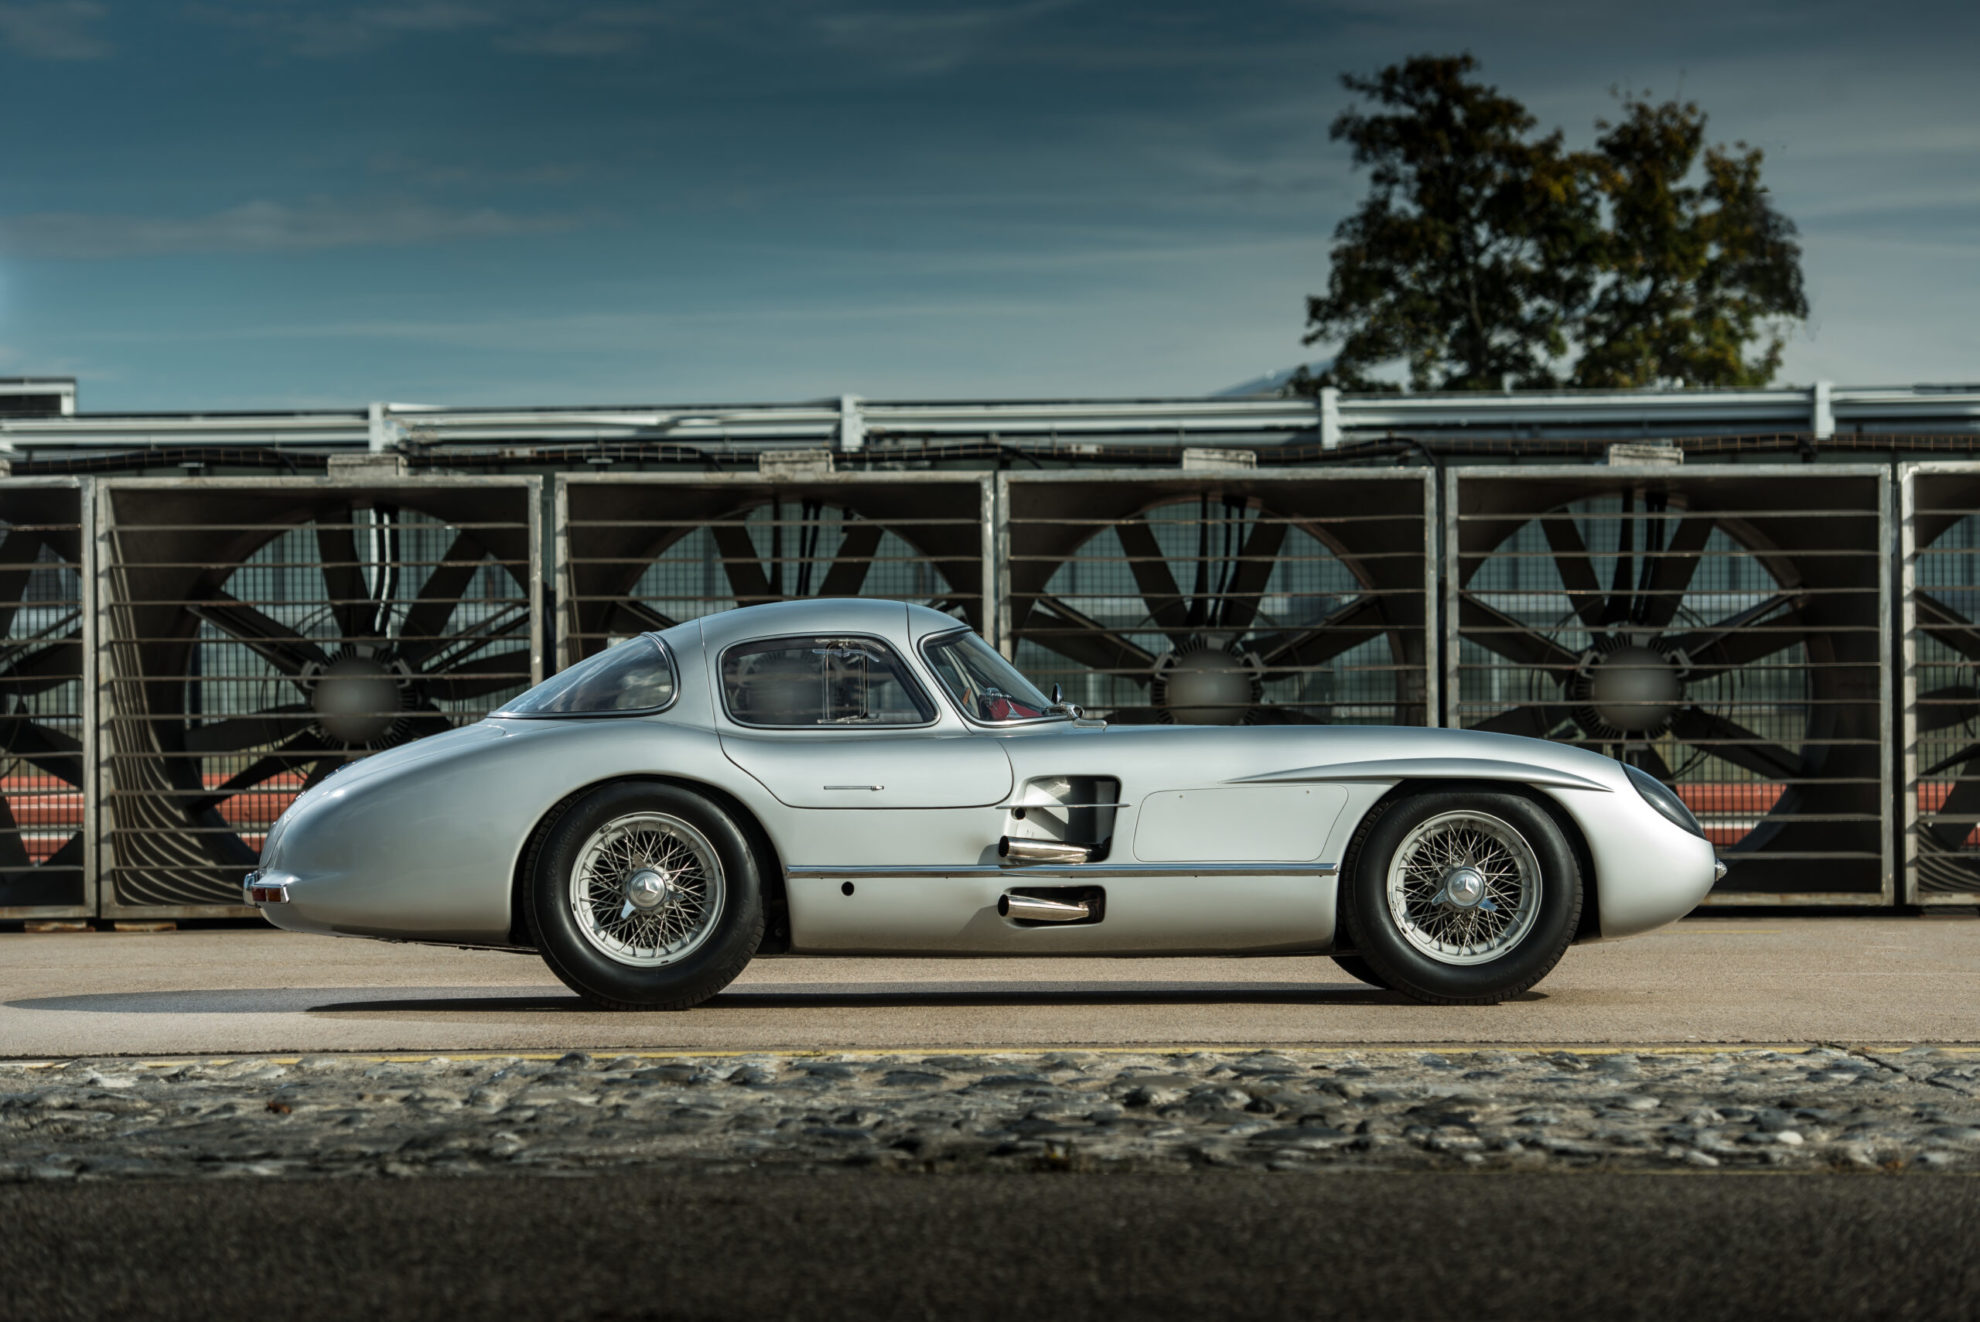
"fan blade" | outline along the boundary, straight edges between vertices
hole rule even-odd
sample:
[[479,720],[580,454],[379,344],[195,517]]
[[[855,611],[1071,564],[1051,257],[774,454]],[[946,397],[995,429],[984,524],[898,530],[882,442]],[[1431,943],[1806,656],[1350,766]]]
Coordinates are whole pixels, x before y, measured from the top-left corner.
[[426,675],[441,674],[458,666],[463,660],[493,643],[527,631],[530,621],[526,608],[518,603],[504,607],[497,615],[475,623],[459,634],[436,640],[430,646],[416,646],[402,652],[402,658]]
[[1952,755],[1917,773],[1920,779],[1940,774],[1973,758],[1976,754],[1980,754],[1980,742],[1968,745]]
[[1116,672],[1132,668],[1143,672],[1129,676],[1145,684],[1156,658],[1120,633],[1083,614],[1056,597],[1040,596],[1034,600],[1024,631],[1024,637],[1097,671]]
[[25,597],[32,573],[45,543],[41,535],[14,528],[8,530],[0,541],[0,637],[5,635]]
[[818,590],[819,597],[857,596],[872,567],[872,556],[878,548],[884,529],[877,523],[858,521],[847,527],[836,556]]
[[1801,760],[1799,756],[1728,719],[1694,706],[1681,711],[1671,725],[1671,733],[1679,739],[1734,765],[1768,779],[1792,779],[1800,774]]
[[1933,731],[1965,723],[1980,714],[1980,690],[1969,684],[1959,684],[1945,687],[1917,696],[1915,712],[1916,729],[1921,732]]
[[37,724],[24,714],[0,715],[0,752],[23,759],[69,785],[80,787],[83,783],[83,768],[79,741],[67,733]]
[[314,716],[313,708],[306,704],[284,706],[257,713],[215,721],[188,729],[183,737],[186,751],[203,756],[243,751],[277,743],[300,732]]
[[746,527],[740,521],[714,524],[710,529],[734,598],[739,606],[758,604],[779,599],[779,594],[774,592]]
[[257,609],[238,600],[226,593],[216,591],[210,599],[187,604],[186,609],[197,618],[210,623],[244,644],[285,674],[296,676],[311,662],[326,664],[327,658],[320,647]]
[[1549,671],[1556,682],[1564,684],[1578,665],[1577,656],[1537,631],[1488,605],[1466,591],[1460,598],[1460,631],[1475,643],[1497,654],[1524,665]]
[[1386,631],[1386,615],[1379,598],[1365,593],[1332,612],[1316,624],[1267,647],[1259,648],[1260,658],[1268,668],[1267,679],[1279,677],[1288,670],[1315,667]]
[[186,802],[183,808],[189,817],[196,819],[225,800],[273,777],[312,762],[329,749],[312,731],[305,730],[292,737],[214,789]]
[[435,698],[456,701],[462,701],[529,684],[530,663],[528,650],[512,650],[504,652],[482,655],[425,678],[426,685]]
[[355,510],[346,507],[343,525],[316,524],[316,532],[319,554],[332,612],[340,634],[347,639],[367,638],[374,633],[377,617],[359,565],[354,533]]
[[1600,621],[1603,625],[1623,623],[1630,619],[1634,600],[1635,572],[1634,545],[1635,521],[1633,517],[1635,506],[1635,492],[1624,493],[1618,528],[1618,544],[1610,594],[1602,609]]
[[17,869],[31,867],[32,861],[26,850],[24,838],[10,805],[4,796],[0,796],[0,869]]
[[1558,572],[1572,608],[1585,625],[1592,629],[1599,629],[1603,623],[1605,601],[1586,544],[1573,517],[1563,514],[1542,517],[1541,521]]
[[1286,522],[1270,519],[1262,513],[1240,551],[1240,560],[1230,580],[1218,614],[1218,627],[1241,633],[1251,627],[1259,612],[1263,594],[1288,531]]
[[1564,716],[1558,711],[1535,704],[1513,708],[1470,728],[1479,731],[1510,734],[1543,739],[1562,723]]
[[1155,626],[1168,635],[1173,644],[1180,646],[1189,639],[1188,609],[1155,534],[1144,513],[1117,524],[1115,528],[1137,588]]
[[23,697],[47,691],[81,677],[82,650],[79,633],[29,652],[0,673],[0,696]]
[[[1963,765],[1947,797],[1932,816],[1933,820],[1926,828],[1927,834],[1946,852],[1962,852],[1976,828],[1976,816],[1980,816],[1980,744],[1962,751]],[[1932,775],[1954,763],[1949,762],[1920,775]]]
[[1684,652],[1693,666],[1684,679],[1688,685],[1714,678],[1728,670],[1765,658],[1801,641],[1799,609],[1803,596],[1784,592],[1707,627],[1671,640],[1671,646]]
[[1658,631],[1667,628],[1679,609],[1684,595],[1702,560],[1702,553],[1714,526],[1712,519],[1690,515],[1681,520],[1651,567],[1639,621]]
[[[443,641],[447,624],[474,576],[486,559],[484,550],[470,533],[462,532],[457,534],[439,562],[433,566],[415,601],[407,610],[400,627],[400,638],[419,640],[428,644],[419,654],[424,655]],[[400,655],[410,655],[410,649],[402,645]]]
[[1132,726],[1165,724],[1162,709],[1150,707],[1132,707],[1113,710],[1105,718],[1107,723],[1113,725]]
[[640,626],[639,632],[662,631],[676,626],[678,622],[640,601],[632,600],[623,600],[613,604],[612,610],[617,615],[622,615]]
[[1917,590],[1913,595],[1918,628],[1970,660],[1980,660],[1980,629],[1970,620],[1928,592]]

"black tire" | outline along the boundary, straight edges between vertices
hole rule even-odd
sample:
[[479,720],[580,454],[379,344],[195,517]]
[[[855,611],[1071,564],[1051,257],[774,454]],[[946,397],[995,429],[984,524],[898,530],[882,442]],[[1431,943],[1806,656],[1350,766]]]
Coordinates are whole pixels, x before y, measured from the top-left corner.
[[[612,1010],[686,1010],[715,995],[741,972],[755,953],[765,926],[758,863],[738,822],[709,799],[680,787],[653,782],[616,782],[584,794],[538,832],[525,867],[525,910],[538,951],[559,979],[593,1005]],[[670,963],[641,965],[614,958],[585,934],[570,898],[570,878],[588,841],[605,825],[635,814],[658,814],[686,824],[702,837],[722,869],[721,903],[697,943]]]
[[[1395,799],[1378,807],[1361,823],[1350,846],[1340,897],[1341,921],[1359,959],[1392,990],[1429,1004],[1492,1004],[1528,990],[1556,966],[1577,930],[1582,900],[1582,881],[1575,855],[1550,811],[1532,799],[1512,791],[1430,791]],[[1523,841],[1537,870],[1531,925],[1511,937],[1502,952],[1480,951],[1481,963],[1455,963],[1433,956],[1411,938],[1391,908],[1389,892],[1390,865],[1418,827],[1436,831],[1490,820],[1508,829]]]
[[1393,990],[1385,980],[1358,955],[1342,954],[1329,956],[1332,960],[1342,970],[1354,978],[1368,985],[1384,990]]

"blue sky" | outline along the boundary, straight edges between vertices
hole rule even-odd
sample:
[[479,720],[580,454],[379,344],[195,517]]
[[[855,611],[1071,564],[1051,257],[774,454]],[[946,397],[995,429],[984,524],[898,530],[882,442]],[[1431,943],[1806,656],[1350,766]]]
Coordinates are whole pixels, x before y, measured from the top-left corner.
[[404,4],[242,0],[0,0],[0,374],[76,374],[86,410],[355,406],[371,399],[470,404],[1045,396],[1207,393],[1302,360],[1303,295],[1325,284],[1329,235],[1366,186],[1325,130],[1347,98],[1337,79],[1423,51],[1473,50],[1489,78],[1585,143],[1618,86],[1699,100],[1717,137],[1763,146],[1778,204],[1801,225],[1814,316],[1789,345],[1784,381],[1980,381],[1980,118],[1973,95],[1980,6],[1957,4],[1443,2],[874,4],[412,0]]

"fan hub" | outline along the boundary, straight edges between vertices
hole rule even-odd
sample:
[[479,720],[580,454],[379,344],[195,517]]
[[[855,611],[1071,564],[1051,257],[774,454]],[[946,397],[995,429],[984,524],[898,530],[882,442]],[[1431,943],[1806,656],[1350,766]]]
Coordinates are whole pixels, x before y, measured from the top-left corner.
[[385,734],[399,717],[402,703],[400,679],[388,666],[371,656],[351,655],[332,661],[317,674],[310,695],[311,707],[324,731],[332,738],[347,744],[366,744]]
[[1181,653],[1171,653],[1157,672],[1163,684],[1159,702],[1177,724],[1222,725],[1240,723],[1259,698],[1257,668],[1225,649],[1205,646]]
[[1617,730],[1634,733],[1660,730],[1673,718],[1683,702],[1684,688],[1673,660],[1649,648],[1631,645],[1612,650],[1594,660],[1588,690],[1588,701],[1598,718]]

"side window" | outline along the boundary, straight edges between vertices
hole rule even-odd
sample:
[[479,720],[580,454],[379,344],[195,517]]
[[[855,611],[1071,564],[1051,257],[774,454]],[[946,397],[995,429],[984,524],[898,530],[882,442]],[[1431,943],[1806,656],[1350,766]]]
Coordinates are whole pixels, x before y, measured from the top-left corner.
[[896,654],[883,643],[866,637],[818,637],[776,639],[738,645],[724,652],[721,663],[723,696],[730,717],[742,724],[778,727],[829,727],[926,724],[934,719],[934,707]]

